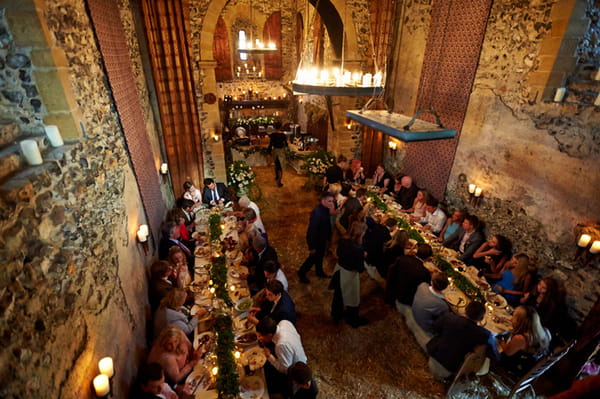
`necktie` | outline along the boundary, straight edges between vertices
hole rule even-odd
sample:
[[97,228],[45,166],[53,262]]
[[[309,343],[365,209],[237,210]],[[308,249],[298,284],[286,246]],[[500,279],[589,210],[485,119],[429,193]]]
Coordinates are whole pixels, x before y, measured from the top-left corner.
[[212,190],[213,196],[213,201],[217,202],[219,199],[218,193],[216,189],[216,188]]
[[178,240],[173,241],[182,249],[187,256],[191,256],[191,252],[187,246],[182,243]]

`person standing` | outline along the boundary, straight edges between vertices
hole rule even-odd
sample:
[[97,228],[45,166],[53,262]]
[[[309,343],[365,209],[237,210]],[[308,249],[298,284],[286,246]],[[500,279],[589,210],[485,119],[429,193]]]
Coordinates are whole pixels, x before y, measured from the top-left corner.
[[275,168],[275,179],[277,182],[278,187],[282,187],[283,166],[284,166],[286,161],[285,156],[285,150],[288,146],[287,138],[284,133],[279,130],[275,132],[271,133],[269,145],[268,150],[272,154],[274,162]]
[[309,250],[309,255],[305,261],[301,266],[297,273],[301,282],[305,284],[310,283],[306,276],[314,264],[317,277],[325,278],[329,277],[323,272],[323,259],[327,247],[327,243],[330,239],[332,231],[329,215],[334,211],[334,195],[328,192],[322,194],[320,202],[311,212],[308,229],[307,228],[306,238]]
[[342,183],[344,179],[344,175],[347,162],[347,158],[343,155],[339,155],[337,159],[336,165],[331,166],[326,170],[323,182],[324,190],[327,190],[328,186],[337,183]]

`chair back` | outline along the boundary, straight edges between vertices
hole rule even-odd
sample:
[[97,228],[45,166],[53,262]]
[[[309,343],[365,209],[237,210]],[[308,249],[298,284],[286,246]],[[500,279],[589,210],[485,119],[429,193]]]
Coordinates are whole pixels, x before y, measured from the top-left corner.
[[462,365],[448,390],[447,395],[448,398],[452,398],[456,390],[461,388],[458,386],[463,386],[462,381],[472,376],[478,375],[478,373],[482,368],[486,360],[486,345],[479,345],[474,348],[474,350],[466,355]]
[[557,362],[566,355],[569,350],[575,345],[575,340],[568,345],[544,357],[524,376],[520,379],[512,389],[508,397],[508,399],[512,398],[520,392],[531,387],[532,383],[540,376],[552,367]]

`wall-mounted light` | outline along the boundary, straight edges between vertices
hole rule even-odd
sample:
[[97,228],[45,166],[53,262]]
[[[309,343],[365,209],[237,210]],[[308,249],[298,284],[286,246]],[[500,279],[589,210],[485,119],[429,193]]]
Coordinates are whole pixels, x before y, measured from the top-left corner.
[[141,225],[140,225],[138,230],[136,233],[138,242],[143,245],[142,246],[146,255],[148,252],[148,240],[149,232],[148,225],[144,224],[143,224]]
[[109,377],[103,374],[98,374],[93,380],[93,386],[96,397],[100,398],[108,396],[110,393],[110,386]]
[[352,130],[353,124],[352,126],[352,122],[348,122],[346,125],[347,130]]
[[590,253],[595,255],[600,253],[600,241],[596,240],[597,241],[593,241],[589,251]]
[[388,143],[388,148],[393,152],[395,152],[397,149],[397,142],[390,140]]
[[162,163],[160,167],[160,173],[164,175],[166,175],[168,172],[168,164],[166,163]]
[[114,373],[114,369],[113,360],[111,357],[104,357],[98,362],[98,366],[100,373],[105,375],[110,378],[113,377]]
[[19,143],[22,154],[29,165],[42,165],[43,161],[38,145],[37,141],[34,139],[26,139]]
[[565,87],[561,87],[556,89],[555,94],[553,101],[556,102],[562,102],[566,93],[566,89]]
[[478,207],[483,193],[483,189],[475,184],[468,184],[469,201],[473,206]]
[[52,147],[59,147],[65,144],[57,126],[53,125],[48,125],[44,127],[46,135],[48,138]]

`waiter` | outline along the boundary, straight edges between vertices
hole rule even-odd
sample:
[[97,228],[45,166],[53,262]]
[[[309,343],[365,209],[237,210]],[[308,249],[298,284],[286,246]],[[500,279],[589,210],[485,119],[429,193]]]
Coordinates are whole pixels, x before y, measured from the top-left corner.
[[275,178],[277,182],[278,187],[282,187],[283,166],[285,163],[285,150],[288,146],[287,138],[284,133],[278,130],[270,134],[270,141],[268,149],[273,156],[275,167]]

